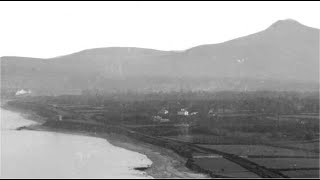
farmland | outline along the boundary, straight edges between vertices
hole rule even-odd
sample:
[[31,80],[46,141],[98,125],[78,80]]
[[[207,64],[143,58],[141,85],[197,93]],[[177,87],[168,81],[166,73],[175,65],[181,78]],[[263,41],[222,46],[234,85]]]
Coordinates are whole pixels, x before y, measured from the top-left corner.
[[265,145],[201,145],[204,147],[213,149],[229,153],[234,154],[241,156],[253,156],[257,157],[261,156],[272,157],[272,156],[277,157],[287,157],[285,156],[292,157],[317,157],[319,153],[314,153],[306,151],[298,150],[287,149],[276,147],[269,146]]
[[[266,96],[265,93],[231,94],[226,95],[192,94],[175,96],[168,94],[160,94],[142,96],[132,95],[127,99],[122,96],[85,96],[29,97],[17,99],[9,102],[7,106],[33,111],[46,118],[47,122],[45,125],[57,128],[66,128],[70,130],[92,131],[97,133],[102,132],[111,132],[124,134],[131,138],[170,149],[189,160],[186,166],[196,171],[206,173],[213,177],[316,177],[320,175],[314,172],[319,169],[319,118],[317,95],[311,94],[294,94],[286,93]],[[154,121],[155,115],[169,120],[165,122]],[[191,112],[186,115],[177,114],[182,108]],[[168,111],[164,114],[159,113],[164,109]]]
[[198,158],[195,160],[195,164],[197,164],[205,169],[207,169],[215,173],[222,176],[244,178],[259,178],[259,176],[251,172],[237,164],[230,161],[224,158],[213,158],[215,159],[207,158]]

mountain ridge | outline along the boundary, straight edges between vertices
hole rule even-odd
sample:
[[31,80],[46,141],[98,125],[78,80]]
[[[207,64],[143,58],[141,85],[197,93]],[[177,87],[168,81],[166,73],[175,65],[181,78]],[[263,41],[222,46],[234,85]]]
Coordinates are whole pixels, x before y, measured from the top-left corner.
[[[2,66],[1,79],[5,86],[12,88],[27,87],[41,89],[46,83],[46,86],[66,87],[70,89],[76,89],[95,88],[107,90],[120,88],[131,89],[126,84],[139,84],[143,90],[153,86],[160,90],[175,86],[178,90],[180,81],[189,81],[189,89],[194,89],[197,83],[189,79],[196,79],[201,82],[203,78],[220,79],[239,79],[229,83],[232,87],[240,82],[239,90],[248,89],[255,90],[257,85],[247,87],[245,79],[255,79],[274,80],[286,82],[311,83],[319,84],[319,29],[308,27],[294,20],[280,20],[274,23],[266,29],[250,35],[215,44],[209,44],[201,45],[181,51],[165,51],[146,48],[126,47],[116,47],[96,48],[84,50],[70,54],[47,59],[11,56],[1,57]],[[209,83],[200,84],[207,89],[217,90],[223,86],[226,90],[229,86],[215,80]],[[121,81],[128,81],[135,78],[134,82],[129,82],[119,85]],[[179,82],[170,83],[170,79],[180,79]],[[167,79],[165,83],[159,83],[157,79]],[[266,83],[265,87],[258,85],[262,89],[268,88]],[[280,90],[275,86],[271,85],[276,90]]]
[[273,23],[267,28],[261,31],[244,36],[236,38],[229,40],[224,41],[217,43],[213,43],[207,44],[197,45],[193,47],[181,50],[165,50],[157,49],[142,47],[137,47],[121,46],[101,47],[86,49],[81,50],[76,52],[64,55],[54,57],[46,58],[29,57],[25,56],[1,56],[0,58],[15,57],[26,58],[45,59],[54,59],[56,58],[74,54],[92,50],[105,49],[122,48],[120,49],[132,48],[148,50],[154,51],[171,52],[182,52],[187,51],[194,48],[201,46],[212,45],[216,45],[225,43],[231,41],[242,38],[262,32],[266,30],[271,29],[274,27],[282,26],[284,24],[293,24],[297,25],[301,27],[313,29],[319,31],[319,29],[314,27],[303,25],[305,24],[302,24],[296,20],[288,18],[288,19],[279,20]]

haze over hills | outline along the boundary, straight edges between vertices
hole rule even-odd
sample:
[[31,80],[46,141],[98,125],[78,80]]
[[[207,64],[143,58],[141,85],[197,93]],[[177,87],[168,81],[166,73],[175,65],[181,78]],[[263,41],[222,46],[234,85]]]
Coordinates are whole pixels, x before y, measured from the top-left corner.
[[183,51],[162,51],[150,49],[127,47],[98,48],[81,51],[73,54],[47,59],[5,56],[1,58],[1,77],[2,89],[17,89],[26,88],[41,93],[47,93],[60,94],[72,92],[76,90],[97,89],[108,91],[128,90],[141,91],[199,90],[295,90],[299,91],[308,90],[318,91],[319,87],[319,29],[308,27],[294,20],[289,19],[277,21],[266,29],[258,33],[217,44],[202,45]]

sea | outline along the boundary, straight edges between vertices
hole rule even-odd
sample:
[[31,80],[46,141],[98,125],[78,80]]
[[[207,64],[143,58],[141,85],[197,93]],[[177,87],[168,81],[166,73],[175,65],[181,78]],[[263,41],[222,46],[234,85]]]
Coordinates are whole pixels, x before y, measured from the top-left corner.
[[0,109],[1,117],[1,136],[0,177],[3,178],[118,178],[153,178],[143,172],[133,169],[136,167],[146,167],[151,165],[152,161],[142,154],[114,146],[105,139],[80,135],[75,135],[52,132],[25,130],[15,130],[19,127],[36,124],[37,122],[26,119],[19,113],[10,111],[4,109]]

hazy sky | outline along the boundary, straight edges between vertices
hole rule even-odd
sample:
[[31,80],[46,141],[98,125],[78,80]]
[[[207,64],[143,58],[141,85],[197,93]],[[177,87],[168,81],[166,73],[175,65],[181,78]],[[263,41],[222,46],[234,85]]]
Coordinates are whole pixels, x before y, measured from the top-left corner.
[[218,43],[257,32],[265,29],[277,20],[291,18],[309,26],[320,28],[320,2],[314,2],[0,2],[0,56],[10,55],[36,57],[54,57],[90,48],[118,46],[141,47],[165,50],[183,50],[197,45]]

